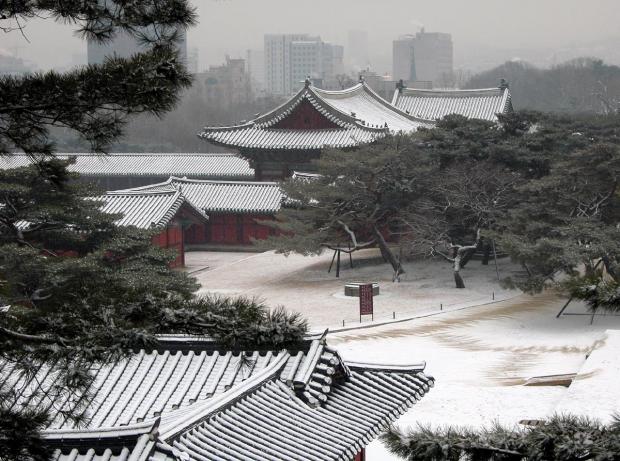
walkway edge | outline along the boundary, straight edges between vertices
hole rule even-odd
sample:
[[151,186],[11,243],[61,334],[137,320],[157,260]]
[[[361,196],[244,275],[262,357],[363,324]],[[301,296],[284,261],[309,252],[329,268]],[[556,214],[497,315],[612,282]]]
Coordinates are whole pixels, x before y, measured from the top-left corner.
[[341,327],[333,329],[326,327],[317,329],[317,330],[309,332],[310,335],[318,334],[324,331],[328,328],[328,335],[338,333],[366,329],[410,321],[417,319],[425,318],[459,311],[467,309],[486,306],[496,304],[514,299],[526,293],[519,293],[504,299],[491,301],[484,303],[459,307],[449,310],[445,310],[418,315],[400,319],[387,320],[385,321],[347,327]]

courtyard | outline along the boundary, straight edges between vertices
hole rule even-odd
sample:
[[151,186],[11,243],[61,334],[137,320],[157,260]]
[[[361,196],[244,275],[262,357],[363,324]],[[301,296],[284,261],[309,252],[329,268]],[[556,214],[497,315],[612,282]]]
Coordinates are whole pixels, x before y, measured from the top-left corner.
[[[563,316],[555,318],[566,300],[551,291],[533,296],[502,288],[498,282],[494,265],[482,266],[479,261],[471,261],[462,273],[467,289],[459,290],[454,287],[450,265],[442,261],[421,261],[408,264],[400,283],[392,283],[390,269],[372,249],[355,255],[353,270],[344,259],[340,279],[327,272],[331,259],[330,253],[315,257],[285,256],[268,253],[188,253],[194,268],[210,266],[194,273],[201,284],[201,293],[258,297],[271,306],[280,305],[303,314],[309,321],[312,332],[330,326],[328,342],[339,349],[345,360],[404,364],[425,361],[427,373],[435,377],[436,385],[423,400],[397,421],[398,427],[414,427],[418,424],[487,426],[496,421],[508,425],[547,417],[566,408],[594,417],[609,418],[604,403],[598,409],[596,400],[586,396],[576,409],[568,387],[547,377],[578,375],[574,382],[588,389],[600,384],[601,374],[597,371],[579,374],[591,351],[605,348],[608,330],[620,329],[620,316],[588,316],[584,306],[577,302],[571,303]],[[357,315],[358,299],[343,296],[344,283],[357,280],[374,281],[380,283],[381,295],[375,297],[375,321],[365,318],[361,326]],[[376,439],[367,448],[368,459],[395,460]],[[517,270],[507,259],[500,259],[497,266],[502,278]],[[538,379],[540,385],[529,385]]]

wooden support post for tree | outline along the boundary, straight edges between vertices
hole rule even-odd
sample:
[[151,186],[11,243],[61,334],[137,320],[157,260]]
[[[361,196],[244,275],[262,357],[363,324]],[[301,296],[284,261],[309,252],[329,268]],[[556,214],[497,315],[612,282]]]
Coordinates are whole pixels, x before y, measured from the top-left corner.
[[350,264],[350,268],[353,268],[352,255],[352,253],[350,243],[348,243],[349,255]]
[[564,311],[572,301],[573,299],[572,295],[568,300],[563,306],[556,316],[556,318],[558,318],[562,315]]
[[341,253],[341,251],[340,249],[336,249],[337,253],[336,270],[336,277],[339,278],[340,272]]
[[495,243],[493,238],[492,242],[492,246],[494,258],[496,273],[498,282],[500,280],[500,276],[498,266],[497,256]]
[[336,256],[336,250],[334,250],[334,252],[328,271],[328,273],[330,273],[334,262],[334,260]]

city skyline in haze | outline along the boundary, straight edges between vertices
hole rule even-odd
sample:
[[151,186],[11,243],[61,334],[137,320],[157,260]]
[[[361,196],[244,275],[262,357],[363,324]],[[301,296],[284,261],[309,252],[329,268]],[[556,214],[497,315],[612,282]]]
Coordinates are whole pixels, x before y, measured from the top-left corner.
[[[416,33],[423,25],[427,31],[450,33],[454,41],[454,67],[478,72],[512,59],[521,59],[543,66],[585,55],[600,57],[612,64],[620,64],[620,34],[617,23],[620,12],[620,3],[616,0],[522,0],[518,2],[491,0],[439,0],[432,2],[393,0],[382,2],[366,0],[316,0],[312,3],[299,0],[204,0],[196,3],[199,24],[188,31],[188,49],[198,48],[199,70],[222,63],[226,56],[245,57],[247,49],[262,48],[264,33],[306,33],[319,36],[325,41],[344,46],[347,55],[348,31],[353,30],[367,30],[369,59],[373,70],[380,73],[391,72],[392,56],[392,41],[400,35]],[[48,20],[34,20],[27,23],[25,32],[30,44],[16,31],[2,36],[0,52],[13,54],[34,64],[37,69],[65,68],[85,60],[87,42],[74,35],[75,27],[53,23]],[[51,47],[49,36],[55,37]]]

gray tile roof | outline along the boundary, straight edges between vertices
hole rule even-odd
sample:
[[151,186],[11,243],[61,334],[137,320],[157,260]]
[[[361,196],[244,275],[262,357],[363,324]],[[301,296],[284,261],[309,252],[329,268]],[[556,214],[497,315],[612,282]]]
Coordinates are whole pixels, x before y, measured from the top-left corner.
[[508,88],[495,88],[471,90],[429,90],[405,88],[400,91],[396,89],[392,102],[397,108],[414,116],[432,120],[440,119],[447,115],[458,114],[466,117],[491,121],[497,121],[496,113],[505,113],[512,109],[510,92]]
[[51,461],[148,461],[157,447],[155,438],[158,431],[159,419],[136,425],[117,428],[102,428],[95,430],[69,430],[63,429],[45,431],[42,435],[53,451]]
[[[385,136],[389,132],[411,132],[422,126],[432,126],[432,122],[414,117],[394,107],[374,93],[366,84],[361,83],[351,88],[340,91],[327,91],[308,86],[302,89],[288,101],[276,109],[247,123],[228,127],[205,127],[199,135],[205,140],[218,144],[240,148],[253,149],[303,149],[307,150],[320,149],[327,147],[342,148],[352,147],[370,143]],[[296,107],[307,100],[315,109],[339,127],[324,129],[296,129],[274,128],[276,124],[291,114]]]
[[[423,373],[424,364],[393,366],[344,362],[338,352],[327,345],[323,337],[311,339],[295,347],[279,351],[234,351],[220,348],[208,340],[189,340],[185,337],[164,337],[155,351],[141,351],[115,364],[94,369],[95,378],[91,390],[93,397],[85,409],[91,418],[87,428],[77,429],[60,414],[76,401],[54,402],[58,414],[44,434],[57,451],[57,461],[91,461],[84,454],[114,445],[118,454],[124,449],[125,456],[112,461],[125,461],[136,452],[134,459],[142,461],[148,438],[151,460],[167,461],[178,460],[349,460],[428,391],[434,380]],[[50,378],[40,369],[37,383],[47,383]],[[28,395],[20,394],[14,404],[29,399]],[[39,404],[48,405],[43,396]]]
[[[105,155],[86,153],[76,154],[57,154],[61,158],[75,157],[76,163],[69,166],[69,170],[85,176],[101,177],[130,176],[184,176],[203,179],[252,179],[255,173],[246,160],[231,154],[195,153],[112,153]],[[0,168],[5,169],[28,165],[30,161],[29,157],[23,154],[13,154],[6,156],[0,157]]]
[[121,191],[111,191],[102,196],[90,198],[101,203],[101,211],[110,214],[119,214],[123,216],[114,223],[120,226],[134,226],[138,228],[145,229],[156,227],[165,227],[176,214],[182,206],[189,206],[205,220],[209,219],[200,208],[196,208],[179,190],[173,187],[169,187],[155,190]]
[[181,191],[184,196],[197,208],[203,210],[207,213],[226,213],[273,214],[279,211],[283,198],[283,194],[278,184],[274,182],[217,181],[196,180],[172,177],[162,183],[132,189],[128,191],[154,191],[173,187]]

